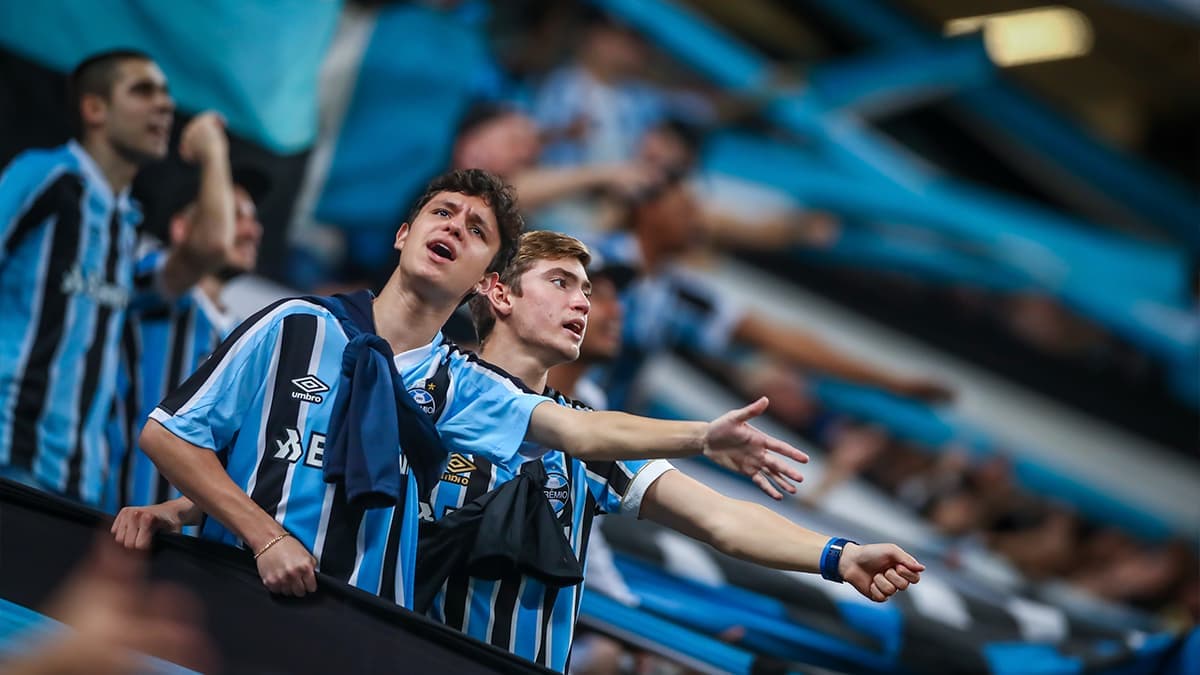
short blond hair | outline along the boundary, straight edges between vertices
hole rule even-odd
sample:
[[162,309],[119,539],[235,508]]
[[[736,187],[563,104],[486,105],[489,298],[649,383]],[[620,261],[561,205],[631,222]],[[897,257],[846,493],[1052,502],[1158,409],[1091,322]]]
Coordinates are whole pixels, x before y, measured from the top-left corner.
[[[537,262],[543,260],[577,259],[586,268],[591,260],[591,255],[586,245],[576,238],[556,232],[544,230],[524,232],[518,239],[517,251],[510,264],[499,273],[499,281],[512,289],[514,294],[521,295],[521,278]],[[483,342],[493,330],[496,320],[489,298],[484,295],[476,295],[469,301],[469,308],[478,339]]]

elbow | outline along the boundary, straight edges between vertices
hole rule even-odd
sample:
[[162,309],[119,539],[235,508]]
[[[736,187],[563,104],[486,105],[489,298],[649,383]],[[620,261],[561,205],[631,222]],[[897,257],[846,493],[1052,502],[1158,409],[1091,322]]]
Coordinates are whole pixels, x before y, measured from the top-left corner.
[[163,434],[168,433],[157,421],[150,419],[146,423],[139,434],[137,444],[143,451],[151,461],[157,464],[163,445]]
[[740,549],[737,534],[738,524],[731,518],[715,517],[704,530],[708,532],[707,543],[720,552],[735,558],[740,558]]
[[221,267],[225,262],[233,243],[220,240],[206,240],[199,242],[188,242],[187,247],[187,254],[194,262],[197,267],[210,271]]
[[709,511],[708,521],[705,528],[709,534],[708,543],[723,554],[740,559],[750,559],[751,552],[747,547],[747,523],[762,519],[771,513],[767,508],[757,505],[746,505],[748,509],[737,508],[729,499],[731,508],[720,508],[715,504]]
[[584,433],[570,433],[564,440],[562,447],[570,449],[568,453],[577,459],[584,461],[597,461],[607,459],[603,455],[602,449],[595,441],[592,435]]

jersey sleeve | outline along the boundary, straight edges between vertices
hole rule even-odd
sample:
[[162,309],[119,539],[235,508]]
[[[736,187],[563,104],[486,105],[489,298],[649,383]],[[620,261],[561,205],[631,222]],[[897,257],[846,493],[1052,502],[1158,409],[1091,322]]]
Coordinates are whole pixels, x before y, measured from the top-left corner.
[[259,397],[260,390],[270,380],[269,375],[284,319],[289,313],[289,301],[281,301],[266,308],[240,325],[199,369],[166,397],[150,415],[176,436],[194,445],[218,451],[226,447],[236,435],[246,414]]
[[674,468],[667,460],[656,459],[651,460],[585,461],[584,465],[588,489],[597,503],[597,512],[603,514],[629,514],[638,515],[644,495],[656,479]]
[[674,297],[673,306],[675,310],[662,317],[669,322],[668,333],[671,343],[690,348],[711,356],[720,356],[729,348],[734,330],[745,315],[745,311],[709,285],[680,269],[670,272],[665,281]]
[[150,237],[143,237],[139,240],[136,252],[133,276],[133,294],[129,310],[149,312],[169,308],[171,300],[164,291],[162,285],[162,272],[167,259],[168,251],[156,240]]
[[451,359],[451,392],[448,397],[446,407],[437,423],[437,429],[448,450],[461,453],[479,455],[496,464],[512,467],[528,459],[539,457],[545,450],[524,440],[534,408],[541,403],[554,404],[548,398],[524,391],[509,379],[461,354],[452,354]]
[[36,226],[41,222],[25,222],[31,220],[41,221],[52,214],[59,205],[50,188],[67,172],[66,167],[52,161],[50,154],[45,152],[31,152],[17,157],[0,174],[0,261],[4,260],[18,245],[23,234],[32,226]]

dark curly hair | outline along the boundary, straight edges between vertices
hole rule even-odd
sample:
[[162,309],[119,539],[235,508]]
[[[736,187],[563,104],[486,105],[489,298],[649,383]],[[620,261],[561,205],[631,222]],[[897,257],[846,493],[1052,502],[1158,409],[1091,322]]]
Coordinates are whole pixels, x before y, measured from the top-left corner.
[[490,207],[496,219],[501,239],[499,250],[486,271],[499,273],[507,267],[516,253],[520,236],[524,227],[524,221],[518,207],[514,189],[494,174],[478,169],[453,170],[436,178],[428,184],[424,193],[416,203],[409,216],[409,223],[413,222],[422,209],[438,194],[444,192],[453,192],[480,198]]

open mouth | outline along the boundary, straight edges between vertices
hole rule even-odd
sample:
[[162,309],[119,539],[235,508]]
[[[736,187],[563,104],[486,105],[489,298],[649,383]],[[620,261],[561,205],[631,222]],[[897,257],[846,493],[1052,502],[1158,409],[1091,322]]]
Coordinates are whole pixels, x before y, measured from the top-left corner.
[[586,324],[582,319],[574,319],[563,324],[564,328],[579,337],[582,338]]
[[437,256],[446,260],[451,261],[455,260],[456,256],[455,252],[452,247],[445,243],[440,241],[435,241],[428,244],[428,249]]
[[162,137],[166,137],[169,133],[170,124],[166,122],[153,122],[148,125],[148,131],[156,136]]

